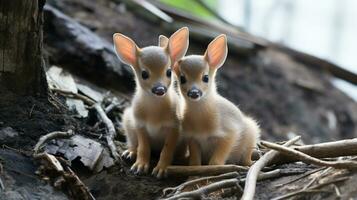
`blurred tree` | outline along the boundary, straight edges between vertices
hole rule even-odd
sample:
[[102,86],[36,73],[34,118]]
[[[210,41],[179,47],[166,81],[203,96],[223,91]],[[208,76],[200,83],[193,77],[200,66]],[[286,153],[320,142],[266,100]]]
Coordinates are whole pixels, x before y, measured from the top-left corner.
[[44,68],[44,60],[42,54],[42,41],[43,35],[42,33],[43,17],[42,13],[45,0],[0,0],[0,84],[13,91],[19,94],[34,95],[47,95],[47,86]]

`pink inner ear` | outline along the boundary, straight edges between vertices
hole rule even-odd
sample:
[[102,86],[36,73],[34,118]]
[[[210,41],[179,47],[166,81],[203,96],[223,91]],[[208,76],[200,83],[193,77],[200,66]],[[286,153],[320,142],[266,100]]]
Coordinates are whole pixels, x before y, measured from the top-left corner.
[[126,63],[132,65],[136,63],[136,46],[134,42],[128,38],[124,37],[126,36],[119,35],[115,35],[114,37],[115,47],[118,55],[121,60]]
[[184,39],[186,39],[182,36],[175,38],[170,41],[170,53],[173,60],[177,60],[178,57],[183,47],[183,43],[185,42]]
[[174,62],[181,58],[186,53],[188,45],[188,29],[182,29],[172,35],[169,41],[169,48],[170,56],[173,62]]
[[120,47],[120,51],[121,51],[124,58],[126,60],[131,64],[134,64],[136,61],[136,51],[135,47],[134,47],[131,45],[127,43],[125,43]]
[[209,65],[216,68],[216,67],[220,67],[223,63],[226,57],[227,51],[227,49],[224,37],[220,37],[211,43],[208,48],[206,54]]

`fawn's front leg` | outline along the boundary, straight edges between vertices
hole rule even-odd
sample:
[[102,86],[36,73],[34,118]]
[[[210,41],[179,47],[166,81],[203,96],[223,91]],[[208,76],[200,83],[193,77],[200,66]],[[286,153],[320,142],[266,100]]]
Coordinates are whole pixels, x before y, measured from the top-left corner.
[[162,178],[166,171],[167,166],[168,166],[172,163],[173,157],[177,143],[179,136],[179,132],[177,128],[169,128],[169,134],[166,136],[164,145],[162,149],[160,154],[160,158],[157,165],[153,170],[152,175],[156,176],[158,178]]
[[229,134],[223,137],[217,138],[217,140],[215,144],[215,148],[213,153],[209,161],[209,165],[224,165],[229,155],[232,150],[234,144],[236,140],[236,138],[235,134]]
[[140,128],[138,129],[137,130],[137,135],[138,143],[137,152],[137,156],[136,161],[131,168],[131,171],[135,171],[134,172],[139,174],[148,172],[150,159],[151,151],[150,142],[148,134],[145,129],[146,128]]
[[189,138],[189,165],[192,166],[197,165],[201,165],[202,163],[201,150],[199,145],[197,141],[196,140],[191,138],[190,140]]

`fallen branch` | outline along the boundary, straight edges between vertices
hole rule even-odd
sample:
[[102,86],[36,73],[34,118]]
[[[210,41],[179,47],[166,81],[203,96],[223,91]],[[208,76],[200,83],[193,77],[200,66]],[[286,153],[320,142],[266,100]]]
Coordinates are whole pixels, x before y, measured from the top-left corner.
[[167,176],[178,176],[182,177],[195,176],[206,176],[217,175],[232,172],[240,172],[244,171],[244,172],[248,170],[248,168],[246,167],[235,165],[206,165],[204,166],[169,166],[167,169]]
[[235,178],[231,178],[233,179],[228,179],[213,183],[209,185],[201,187],[199,189],[191,191],[180,193],[169,198],[167,198],[167,200],[186,199],[200,199],[205,195],[207,195],[213,192],[214,192],[227,188],[235,187],[240,188],[239,184],[239,180]]
[[326,161],[315,158],[299,151],[289,148],[276,144],[264,141],[262,141],[261,144],[269,148],[277,151],[288,156],[297,158],[299,160],[304,162],[308,164],[312,164],[320,166],[324,166],[336,168],[341,169],[356,169],[357,167],[357,162],[355,161],[346,160],[334,161]]
[[48,141],[57,138],[68,138],[74,135],[74,132],[71,130],[66,131],[68,132],[63,132],[57,131],[49,133],[45,135],[41,136],[39,140],[35,146],[33,152],[34,150],[34,155],[38,154],[38,152],[43,144]]
[[[346,156],[357,155],[357,138],[352,139],[342,140],[331,142],[321,143],[317,144],[300,146],[296,147],[293,147],[293,149],[299,151],[316,158],[322,158]],[[270,162],[269,165],[276,164],[280,164],[292,162],[297,161],[295,157],[291,157],[287,155],[283,155],[278,157],[277,157]]]
[[66,171],[69,172],[64,174],[64,179],[68,182],[72,182],[74,186],[71,191],[73,190],[72,195],[73,196],[81,199],[90,200],[95,200],[95,197],[93,196],[88,188],[79,178],[70,168],[71,167],[66,167]]
[[239,175],[239,173],[235,172],[228,172],[230,173],[221,174],[221,175],[205,177],[199,178],[185,182],[175,187],[167,188],[163,190],[164,196],[168,197],[179,194],[180,193],[186,188],[190,186],[193,186],[205,181],[215,181],[220,180],[233,178],[237,178]]
[[320,171],[326,169],[326,167],[320,167],[322,168],[318,168],[308,172],[296,178],[286,182],[279,184],[275,185],[275,187],[279,187],[295,182],[310,175]]
[[[267,172],[262,172],[258,175],[257,180],[258,181],[280,177],[286,175],[290,175],[294,174],[301,173],[300,171],[296,172],[290,171],[286,171],[283,169],[277,169]],[[245,177],[243,180],[242,178],[240,182],[242,183],[246,181]]]
[[59,93],[64,96],[67,97],[81,100],[86,104],[90,106],[94,105],[96,102],[86,96],[76,93],[69,91],[59,89],[55,88],[52,88],[51,91]]
[[[246,182],[243,195],[241,199],[244,200],[253,200],[255,192],[256,184],[260,171],[272,160],[278,155],[279,155],[279,152],[271,150],[265,154],[257,161],[251,166],[249,170],[246,178]],[[285,146],[289,146],[293,144],[298,141],[301,137],[299,136],[290,140],[283,145]]]
[[107,133],[105,137],[109,148],[113,157],[115,160],[116,161],[120,160],[121,158],[119,155],[117,148],[114,143],[114,138],[116,134],[116,131],[113,123],[108,117],[103,109],[99,103],[95,103],[97,104],[94,104],[94,107],[98,114],[98,115],[101,119],[101,120],[105,125],[107,129]]
[[316,185],[312,187],[307,190],[306,189],[302,189],[297,191],[286,194],[285,195],[274,198],[271,200],[279,200],[288,198],[294,196],[306,193],[311,193],[309,192],[318,191],[316,190],[327,185],[332,184],[339,182],[345,181],[346,180],[350,178],[346,177],[340,177],[342,178],[333,179],[320,184]]
[[45,153],[34,154],[34,157],[41,162],[41,167],[40,165],[38,174],[43,176],[43,180],[53,180],[53,185],[57,188],[63,188],[73,199],[84,200],[96,200],[93,196],[90,191],[73,171],[67,165],[63,166],[59,160],[56,157],[45,152]]

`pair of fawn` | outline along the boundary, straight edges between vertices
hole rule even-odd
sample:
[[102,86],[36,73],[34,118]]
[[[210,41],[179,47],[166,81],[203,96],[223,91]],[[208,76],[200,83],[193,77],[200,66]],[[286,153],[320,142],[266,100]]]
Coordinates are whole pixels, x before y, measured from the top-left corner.
[[[124,157],[132,159],[136,158],[136,162],[132,165],[131,170],[137,173],[147,173],[149,168],[151,150],[160,152],[160,158],[152,173],[159,178],[163,176],[167,167],[172,163],[174,157],[186,154],[188,148],[190,165],[199,165],[203,163],[211,165],[221,165],[227,162],[245,165],[251,165],[251,156],[259,137],[260,130],[256,122],[242,113],[234,104],[218,94],[216,90],[215,77],[216,72],[223,64],[227,56],[227,40],[225,35],[220,35],[209,44],[204,55],[192,55],[184,57],[189,45],[189,29],[185,27],[175,32],[170,38],[160,35],[159,40],[159,45],[140,48],[130,38],[118,33],[113,35],[115,49],[120,60],[131,66],[135,73],[136,89],[131,106],[125,110],[122,118],[124,129],[127,139],[128,150],[123,153]],[[178,89],[173,83],[178,80]]]

